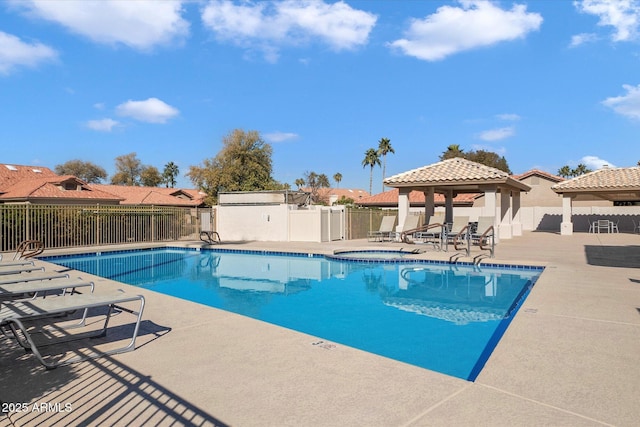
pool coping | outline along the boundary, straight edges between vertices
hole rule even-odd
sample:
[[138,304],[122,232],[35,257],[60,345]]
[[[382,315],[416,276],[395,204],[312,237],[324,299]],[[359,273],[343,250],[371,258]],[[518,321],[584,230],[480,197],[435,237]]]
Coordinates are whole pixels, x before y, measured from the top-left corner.
[[[317,338],[149,292],[145,319],[172,327],[170,333],[141,342],[135,351],[99,361],[44,373],[32,359],[17,352],[8,372],[1,363],[5,396],[16,383],[35,401],[68,401],[74,390],[85,383],[83,398],[74,402],[75,419],[98,419],[106,424],[138,420],[144,408],[152,408],[162,421],[179,415],[172,408],[176,402],[204,419],[201,425],[314,425],[429,426],[470,425],[605,425],[634,426],[640,418],[640,406],[636,404],[640,372],[636,366],[640,347],[640,269],[622,267],[640,246],[639,235],[604,235],[577,233],[572,236],[525,232],[522,237],[501,241],[496,250],[496,263],[538,265],[546,268],[477,379],[473,383],[327,343],[319,343]],[[111,364],[131,375],[125,384],[151,384],[166,395],[171,406],[127,387],[131,404],[122,409],[107,410],[104,402],[113,402],[104,392],[113,381],[122,385]],[[337,248],[368,247],[364,241],[323,243],[243,242],[224,244],[226,248],[330,253]],[[101,287],[136,291],[118,282],[97,281]],[[429,252],[420,256],[436,260],[448,259],[448,254]],[[65,414],[47,414],[48,419],[64,423]],[[11,418],[15,425],[25,425],[26,415]],[[584,255],[586,248],[600,257],[594,260]],[[398,248],[403,245],[390,243],[376,246]],[[180,245],[202,246],[197,242],[180,242]],[[199,342],[197,350],[187,343]],[[625,262],[614,262],[617,255]],[[58,384],[48,390],[47,384]]]

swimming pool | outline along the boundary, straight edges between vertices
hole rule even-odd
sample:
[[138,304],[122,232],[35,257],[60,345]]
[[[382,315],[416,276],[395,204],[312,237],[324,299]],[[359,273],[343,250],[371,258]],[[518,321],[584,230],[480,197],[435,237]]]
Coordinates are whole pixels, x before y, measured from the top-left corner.
[[51,262],[144,288],[240,314],[404,362],[468,380],[474,380],[502,335],[513,315],[542,271],[538,268],[515,268],[429,263],[411,260],[381,262],[337,260],[311,254],[284,255],[259,252],[222,250],[197,250],[170,248],[45,258]]

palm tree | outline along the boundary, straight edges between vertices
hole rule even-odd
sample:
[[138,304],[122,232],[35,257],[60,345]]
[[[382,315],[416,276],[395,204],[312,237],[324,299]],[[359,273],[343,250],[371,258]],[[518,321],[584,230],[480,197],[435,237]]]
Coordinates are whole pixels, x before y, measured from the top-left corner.
[[396,153],[390,143],[390,139],[386,138],[381,138],[379,142],[378,150],[378,154],[382,156],[383,161],[382,184],[382,191],[384,191],[384,182],[386,171],[386,155],[389,153]]
[[305,186],[305,180],[303,178],[299,178],[295,180],[295,184],[298,188],[299,190],[304,184]]
[[565,165],[558,170],[557,174],[562,177],[567,178],[569,178],[572,174],[571,168],[567,165]]
[[165,165],[162,176],[163,181],[167,187],[174,188],[176,183],[176,178],[179,173],[179,168],[175,163],[171,161]]
[[336,182],[337,186],[338,189],[339,187],[339,185],[342,179],[342,174],[338,172],[339,173],[334,174],[333,178]]
[[452,158],[460,157],[464,157],[463,148],[462,150],[458,144],[452,144],[447,147],[447,151],[443,152],[441,156],[440,155],[440,160],[444,160]]
[[378,151],[370,147],[365,153],[365,157],[362,162],[363,168],[370,165],[370,189],[369,193],[372,194],[373,169],[376,165],[380,166],[381,164],[379,156]]

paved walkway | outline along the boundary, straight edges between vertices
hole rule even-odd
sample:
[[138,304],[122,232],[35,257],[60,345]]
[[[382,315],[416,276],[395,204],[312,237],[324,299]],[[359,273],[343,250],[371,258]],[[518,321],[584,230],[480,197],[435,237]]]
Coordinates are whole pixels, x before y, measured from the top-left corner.
[[[317,338],[226,312],[97,278],[99,289],[114,287],[143,294],[148,298],[141,334],[136,351],[49,371],[42,370],[33,357],[20,351],[8,340],[0,339],[0,401],[24,403],[29,412],[14,412],[0,419],[0,425],[222,425],[245,426],[370,426],[535,425],[572,426],[605,425],[636,426],[640,415],[640,234],[576,234],[568,237],[549,233],[529,233],[499,243],[495,262],[546,265],[545,271],[475,382],[469,382],[332,343],[319,344]],[[362,240],[319,244],[252,242],[223,245],[230,248],[331,253],[334,249],[353,247],[405,247],[398,243],[373,244]],[[424,258],[447,259],[451,254],[435,252],[425,247]],[[113,323],[125,330],[128,320],[123,316]]]

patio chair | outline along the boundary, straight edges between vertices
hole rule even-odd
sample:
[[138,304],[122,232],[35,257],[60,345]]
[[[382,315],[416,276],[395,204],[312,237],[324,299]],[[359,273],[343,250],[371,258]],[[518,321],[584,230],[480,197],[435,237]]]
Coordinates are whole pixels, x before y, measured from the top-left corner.
[[25,240],[19,244],[14,255],[14,260],[26,259],[34,257],[40,254],[44,251],[44,245],[41,241],[37,240]]
[[28,297],[33,298],[40,296],[46,296],[49,292],[53,292],[65,294],[69,291],[73,294],[79,288],[89,287],[90,292],[93,292],[95,286],[93,282],[80,279],[58,278],[58,279],[17,283],[0,284],[0,302],[4,300],[9,300]]
[[396,216],[394,215],[383,216],[380,226],[378,230],[368,232],[368,241],[379,241],[381,242],[385,240],[385,238],[390,240],[396,220]]
[[398,240],[407,243],[414,243],[408,238],[419,229],[418,224],[420,219],[419,215],[409,214],[405,218],[405,220],[401,231],[395,233],[396,240]]
[[440,245],[440,237],[444,221],[445,213],[443,212],[437,212],[429,218],[426,224],[418,228],[414,234],[415,240],[424,243],[432,244],[438,249]]
[[603,230],[607,232],[611,231],[610,230],[610,221],[607,219],[598,219],[596,223],[596,232],[599,233]]
[[44,267],[37,267],[33,265],[4,265],[0,264],[0,276],[9,275],[14,274],[27,273],[35,271],[40,271],[44,272]]
[[448,244],[453,243],[455,248],[456,243],[467,237],[469,226],[469,216],[455,216],[452,223],[450,228],[446,227],[447,226],[443,227],[443,233],[441,237],[446,251],[448,250]]
[[[120,292],[116,294],[76,294],[47,298],[40,298],[32,300],[2,303],[0,310],[0,327],[8,327],[21,346],[35,355],[39,362],[48,369],[50,369],[93,358],[130,351],[135,348],[135,342],[139,329],[145,302],[144,297],[140,295],[127,295]],[[62,361],[49,361],[44,358],[35,342],[29,329],[25,323],[46,317],[46,321],[52,324],[61,321],[57,316],[76,311],[103,307],[108,307],[104,324],[99,331],[93,331],[90,335],[82,334],[81,338],[104,336],[107,330],[108,323],[114,311],[130,313],[137,317],[130,341],[124,346],[104,351],[85,354]],[[138,302],[140,307],[136,310],[120,307],[120,304],[124,304]],[[52,343],[69,341],[70,336],[65,336],[62,340],[52,338]]]
[[640,219],[637,224],[636,221],[632,218],[633,225],[634,229],[634,233],[640,233]]
[[488,250],[492,259],[494,257],[495,243],[495,231],[494,227],[495,221],[495,216],[480,216],[478,219],[478,223],[475,231],[469,235],[470,243],[477,244],[481,250]]
[[16,283],[22,283],[27,282],[38,281],[51,280],[61,278],[70,278],[68,273],[57,273],[39,273],[17,274],[12,274],[8,275],[0,276],[0,285]]

